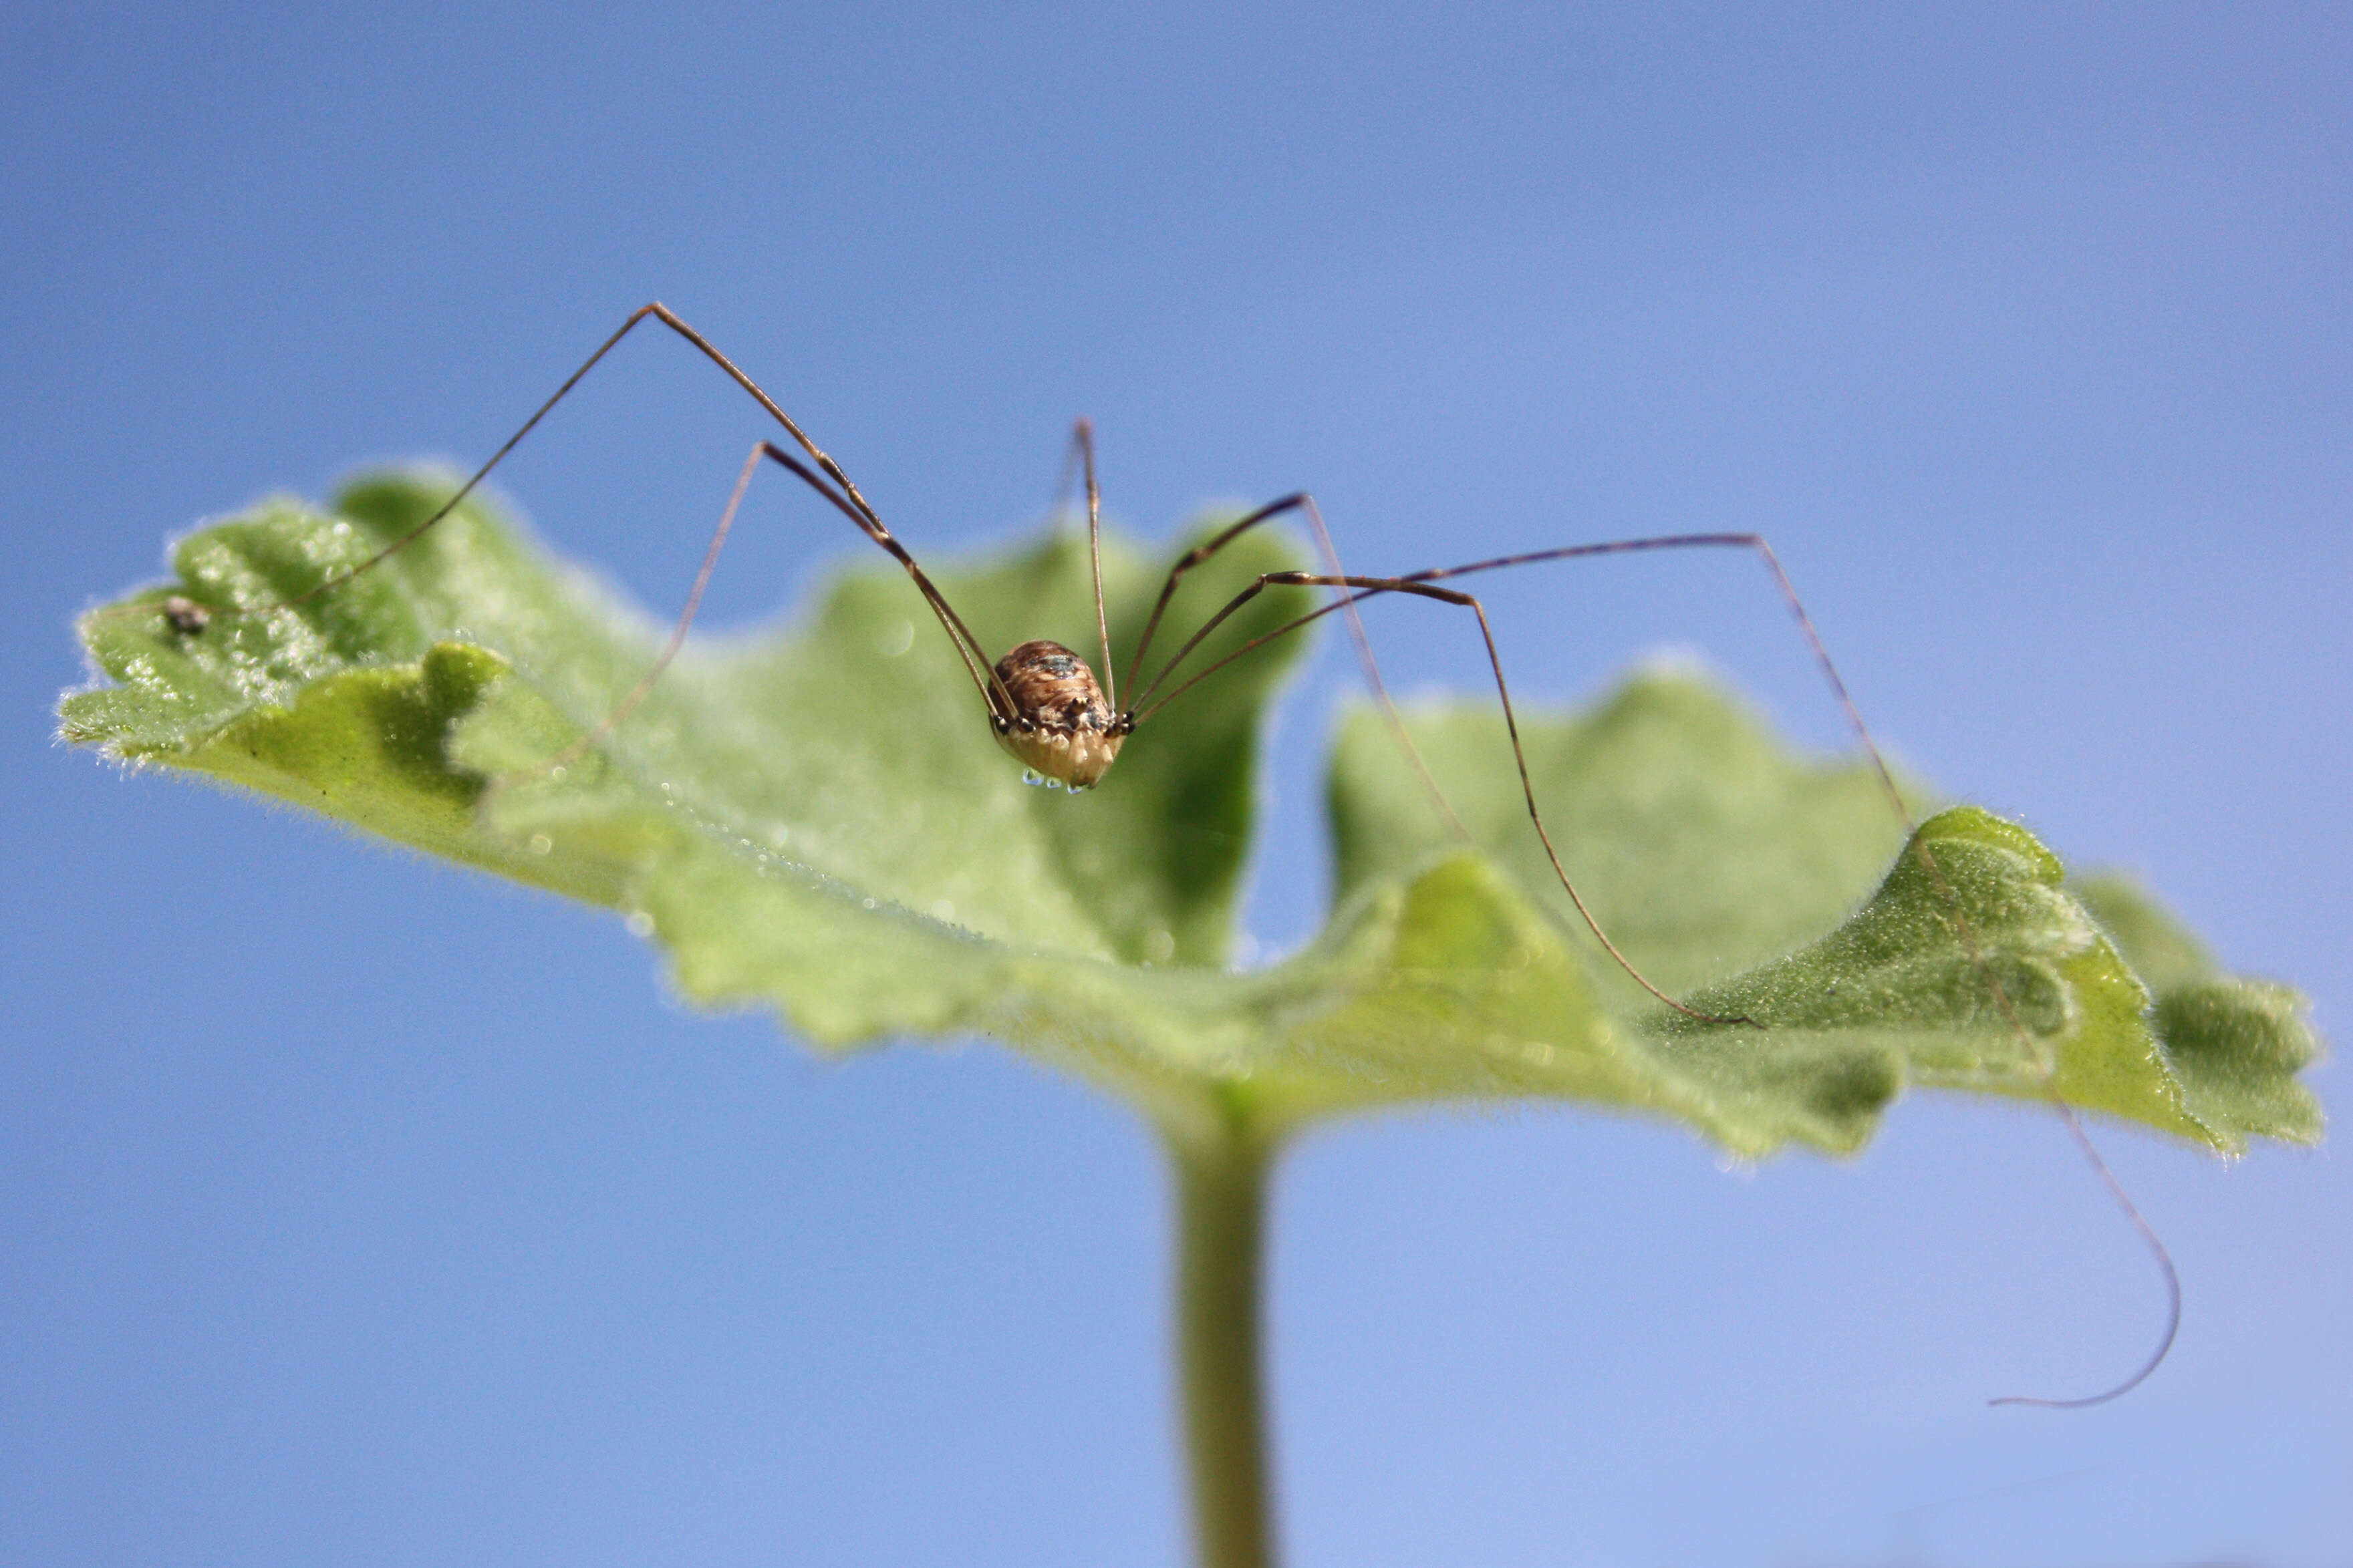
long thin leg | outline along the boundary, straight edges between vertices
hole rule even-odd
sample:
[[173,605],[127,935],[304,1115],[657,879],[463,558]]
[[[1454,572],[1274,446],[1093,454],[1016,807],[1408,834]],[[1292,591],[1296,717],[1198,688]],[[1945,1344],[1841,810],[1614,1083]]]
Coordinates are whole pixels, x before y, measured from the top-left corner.
[[[1762,560],[1802,634],[1841,711],[1864,749],[1899,818],[1910,828],[1915,823],[1891,770],[1788,575],[1767,540],[1759,534],[1725,532],[1668,535],[1576,545],[1507,556],[1377,580],[1380,584],[1423,584],[1484,572],[1564,560],[1689,548],[1737,548],[1751,551]],[[1347,601],[1328,605],[1247,643],[1193,676],[1156,703],[1149,700],[1176,667],[1219,625],[1260,590],[1255,584],[1207,622],[1155,677],[1142,703],[1139,720],[1235,658],[1356,600],[1396,590],[1385,585],[1349,595]]]
[[563,751],[533,768],[533,773],[546,773],[569,766],[611,733],[647,696],[682,647],[742,502],[763,456],[765,441],[756,445],[744,464],[722,515],[708,543],[680,617],[652,665],[631,689],[596,725]]
[[1243,534],[1279,516],[1303,510],[1309,499],[1304,492],[1295,492],[1266,504],[1245,515],[1173,563],[1131,658],[1126,684],[1133,689],[1148,649],[1169,605],[1185,576]]
[[[284,601],[244,609],[206,607],[209,616],[242,616],[297,607],[345,584],[407,547],[446,519],[619,342],[644,321],[654,319],[683,338],[752,397],[783,427],[801,451],[837,486],[849,506],[883,539],[889,536],[878,514],[836,461],[820,449],[768,394],[700,332],[657,300],[634,310],[493,454],[433,513],[360,563]],[[142,605],[124,608],[148,611],[154,606]]]
[[[684,613],[652,671],[590,737],[599,739],[643,698],[682,644],[750,479],[763,455],[791,470],[902,563],[949,635],[997,722],[1010,722],[1016,707],[976,638],[837,462],[819,448],[777,403],[710,341],[658,300],[636,310],[433,513],[357,563],[285,600],[269,605],[203,610],[203,619],[265,613],[301,606],[364,574],[419,539],[450,515],[603,359],[638,325],[650,318],[670,328],[721,369],[782,426],[816,468],[764,440],[747,460],[733,498],[709,544]],[[162,612],[174,618],[171,600]],[[144,612],[156,606],[125,606]]]
[[1113,666],[1102,571],[1100,500],[1096,471],[1092,420],[1082,416],[1075,419],[1049,516],[1059,527],[1074,478],[1082,475],[1085,485],[1090,552],[1102,657],[1101,671],[1106,706],[1117,712],[1116,677]]
[[1103,587],[1101,537],[1100,498],[1096,469],[1092,421],[1082,416],[1073,425],[1073,447],[1081,456],[1085,485],[1089,542],[1095,610],[1097,615],[1106,706],[1115,713],[1118,708]]
[[[1481,602],[1471,594],[1433,585],[1426,580],[1287,572],[1263,574],[1214,618],[1202,635],[1269,586],[1326,586],[1352,590],[1345,597],[1250,642],[1208,668],[1137,717],[1138,723],[1198,680],[1251,648],[1300,627],[1354,601],[1383,593],[1399,593],[1469,608],[1476,617],[1493,675],[1528,814],[1556,874],[1584,923],[1619,967],[1652,996],[1676,1011],[1701,1022],[1762,1026],[1745,1016],[1716,1016],[1699,1011],[1672,997],[1645,976],[1607,934],[1569,878],[1540,814],[1516,721],[1516,715],[1488,617]],[[1171,662],[1171,668],[1199,644],[1198,634]]]
[[[1384,722],[1413,769],[1418,783],[1435,814],[1447,824],[1456,839],[1466,846],[1472,842],[1472,835],[1455,812],[1415,744],[1384,679],[1372,643],[1353,595],[1340,594],[1340,610],[1366,681]],[[1332,535],[1312,495],[1303,498],[1303,511],[1309,523],[1328,575],[1346,576]]]
[[636,310],[433,514],[350,570],[327,580],[286,603],[290,607],[329,591],[406,548],[448,517],[589,373],[639,324],[651,318],[686,340],[760,405],[783,427],[805,454],[836,484],[859,514],[887,536],[879,516],[837,462],[821,450],[769,395],[704,336],[658,300]]
[[[1948,909],[1950,924],[2079,1149],[2125,1218],[2143,1242],[2158,1269],[2168,1301],[2166,1322],[2156,1347],[2139,1367],[2116,1385],[2075,1400],[2010,1395],[1989,1403],[2054,1408],[2080,1408],[2106,1403],[2131,1391],[2153,1373],[2168,1354],[2181,1322],[2182,1295],[2179,1272],[2166,1246],[2090,1138],[2079,1111],[2055,1089],[2057,1064],[2029,1033],[1935,856],[1925,843],[1916,843],[1915,853]],[[1666,536],[1582,545],[1497,558],[1390,579],[1351,579],[1350,601],[1484,571],[1565,559],[1686,547],[1740,547],[1753,550],[1767,566],[1841,707],[1862,743],[1894,808],[1909,831],[1915,822],[1889,768],[1811,619],[1768,542],[1759,534],[1728,533]],[[1245,644],[1198,673],[1155,702],[1150,699],[1169,674],[1217,626],[1267,586],[1297,580],[1297,574],[1270,574],[1244,590],[1208,622],[1165,667],[1146,692],[1137,723],[1225,664],[1343,606],[1328,604]],[[1567,889],[1580,914],[1618,962],[1655,996],[1660,992],[1631,969],[1599,929],[1572,887]],[[1525,792],[1528,778],[1499,663],[1495,672]],[[1529,791],[1526,803],[1549,856],[1553,848]],[[1554,868],[1568,887],[1556,855],[1551,856]],[[1492,635],[1487,643],[1492,664],[1495,660]]]
[[1843,714],[1865,751],[1894,808],[1908,830],[1915,824],[1894,775],[1816,626],[1773,549],[1763,535],[1745,532],[1663,536],[1587,544],[1504,557],[1434,572],[1408,574],[1408,581],[1429,581],[1543,562],[1684,548],[1745,548],[1756,553],[1767,568]]
[[[1559,858],[1535,799],[1498,653],[1483,607],[1469,595],[1451,595],[1429,585],[1445,579],[1544,562],[1679,548],[1735,547],[1750,549],[1761,557],[1796,619],[1838,701],[1870,757],[1898,816],[1909,830],[1914,821],[1884,759],[1778,559],[1762,535],[1725,533],[1662,536],[1556,548],[1380,579],[1334,574],[1319,581],[1343,583],[1353,591],[1229,652],[1155,701],[1152,699],[1171,674],[1224,620],[1268,586],[1305,583],[1299,574],[1270,574],[1245,589],[1205,623],[1158,673],[1139,700],[1137,724],[1208,675],[1254,648],[1340,609],[1354,616],[1356,602],[1381,593],[1400,592],[1470,605],[1477,615],[1499,691],[1529,815],[1552,866],[1584,922],[1617,963],[1647,991],[1688,1016],[1717,1021],[1669,998],[1626,959],[1588,910]],[[1360,640],[1360,650],[1385,715],[1430,797],[1460,834],[1461,821],[1442,796],[1381,682],[1368,641]],[[1219,547],[1227,538],[1262,519],[1253,513],[1203,548]],[[1262,510],[1313,503],[1293,496]]]
[[787,468],[850,520],[902,565],[952,640],[998,725],[1012,721],[1018,711],[1009,691],[987,658],[982,645],[906,550],[879,520],[852,507],[845,498],[797,458],[769,442],[760,442],[747,468],[764,457]]
[[[2028,1058],[2034,1064],[2047,1095],[2077,1147],[2129,1226],[2139,1237],[2159,1271],[2168,1302],[2165,1323],[2157,1343],[2141,1365],[2120,1382],[2094,1394],[2069,1399],[2016,1395],[1992,1399],[1989,1404],[2064,1409],[2090,1407],[2119,1398],[2147,1380],[2166,1359],[2179,1331],[2183,1294],[2178,1269],[2163,1240],[2094,1142],[2079,1111],[2056,1090],[2057,1063],[2028,1031],[1932,851],[1922,842],[1915,855],[1936,886],[1951,917],[1953,929]],[[1500,558],[1436,574],[1409,574],[1414,579],[1448,576],[1540,561],[1662,548],[1680,542],[1747,544],[1763,559],[1846,717],[1865,747],[1885,791],[1909,831],[1915,825],[1884,759],[1816,627],[1771,547],[1760,534],[1622,542]]]
[[[1335,542],[1312,495],[1294,491],[1250,512],[1172,564],[1129,664],[1128,683],[1132,689],[1152,640],[1185,576],[1248,531],[1275,518],[1295,512],[1307,521],[1328,574],[1336,577],[1345,575]],[[1468,843],[1471,836],[1441,792],[1406,731],[1383,679],[1370,640],[1356,605],[1356,595],[1337,593],[1329,607],[1342,612],[1371,690],[1436,813],[1448,822],[1457,837]]]
[[[1012,717],[1010,700],[965,626],[925,575],[892,536],[850,507],[820,476],[769,441],[756,442],[741,469],[721,517],[708,542],[681,611],[656,658],[633,687],[601,721],[560,752],[533,767],[527,777],[570,765],[613,732],[649,695],[682,648],[753,478],[764,459],[779,463],[796,475],[902,561],[948,635],[994,719]],[[519,782],[516,777],[498,781],[501,787]]]

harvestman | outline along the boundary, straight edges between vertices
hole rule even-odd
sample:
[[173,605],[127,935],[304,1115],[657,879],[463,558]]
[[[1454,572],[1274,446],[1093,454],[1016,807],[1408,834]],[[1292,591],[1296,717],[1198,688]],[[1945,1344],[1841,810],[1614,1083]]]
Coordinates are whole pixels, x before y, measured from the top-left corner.
[[[1419,596],[1472,612],[1493,676],[1528,816],[1557,879],[1588,929],[1616,964],[1660,1003],[1701,1022],[1763,1028],[1752,1018],[1705,1014],[1674,999],[1643,975],[1604,931],[1568,876],[1540,813],[1493,629],[1478,597],[1438,584],[1490,571],[1587,557],[1693,548],[1746,549],[1765,564],[1906,832],[1915,825],[1883,755],[1784,568],[1762,534],[1702,531],[1574,545],[1385,577],[1345,574],[1312,495],[1295,491],[1249,512],[1173,564],[1127,665],[1125,686],[1134,692],[1148,650],[1183,577],[1246,532],[1276,518],[1294,514],[1308,523],[1329,571],[1263,573],[1205,621],[1124,708],[1118,699],[1103,587],[1099,501],[1091,426],[1079,420],[1073,437],[1084,473],[1094,604],[1103,660],[1101,683],[1083,658],[1055,641],[1025,640],[996,662],[849,477],[758,384],[705,337],[659,301],[635,310],[450,497],[423,521],[353,566],[287,600],[254,608],[216,609],[174,594],[153,606],[175,634],[200,636],[214,618],[298,607],[370,571],[443,521],[623,339],[647,320],[659,321],[718,366],[788,434],[800,457],[764,438],[750,451],[706,548],[680,617],[648,671],[603,720],[542,768],[551,770],[578,758],[605,738],[644,700],[681,649],[754,475],[768,461],[794,474],[902,565],[947,635],[985,706],[992,732],[1034,780],[1077,793],[1097,785],[1127,740],[1156,712],[1219,668],[1337,611],[1345,615],[1377,701],[1436,809],[1462,833],[1397,714],[1355,606],[1384,593]],[[2167,1355],[2179,1325],[2180,1286],[2169,1255],[2089,1140],[2073,1106],[2052,1095],[2083,1152],[2159,1263],[2170,1300],[2168,1324],[2154,1354],[2123,1384],[2090,1398],[2065,1400],[2013,1397],[1991,1402],[2070,1407],[2103,1403],[2137,1387]],[[1271,586],[1334,589],[1328,602],[1235,647],[1164,691],[1179,667],[1230,616]],[[2021,1041],[2028,1035],[1954,902],[1955,927]],[[1932,854],[1920,845],[1917,858],[1938,886],[1951,894]]]

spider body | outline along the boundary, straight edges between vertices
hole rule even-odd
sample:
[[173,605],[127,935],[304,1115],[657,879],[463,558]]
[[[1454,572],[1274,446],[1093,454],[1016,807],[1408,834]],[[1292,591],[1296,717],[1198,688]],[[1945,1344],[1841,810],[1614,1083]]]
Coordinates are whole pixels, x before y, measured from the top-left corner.
[[1003,747],[1045,781],[1077,791],[1091,788],[1106,773],[1134,723],[1131,715],[1113,713],[1087,662],[1062,645],[1043,639],[1020,643],[996,664],[995,675],[1015,708],[1012,715],[996,714],[992,725]]

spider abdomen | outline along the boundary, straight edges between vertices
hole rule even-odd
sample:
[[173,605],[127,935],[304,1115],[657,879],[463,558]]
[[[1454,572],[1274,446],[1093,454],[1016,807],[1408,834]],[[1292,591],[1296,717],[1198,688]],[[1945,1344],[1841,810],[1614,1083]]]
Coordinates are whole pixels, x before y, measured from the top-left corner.
[[1085,661],[1060,643],[1035,639],[1014,647],[997,664],[995,672],[1016,705],[1013,721],[998,729],[1004,746],[1027,766],[1075,790],[1092,787],[1110,767],[1124,740],[1125,731],[1105,700],[1093,673]]

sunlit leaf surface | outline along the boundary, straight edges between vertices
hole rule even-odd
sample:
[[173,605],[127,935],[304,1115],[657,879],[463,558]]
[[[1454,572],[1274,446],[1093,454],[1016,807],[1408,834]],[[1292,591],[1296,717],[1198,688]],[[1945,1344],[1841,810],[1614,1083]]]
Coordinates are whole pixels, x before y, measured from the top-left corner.
[[[1094,1080],[1167,1123],[1241,1108],[1270,1132],[1350,1107],[1475,1098],[1560,1099],[1673,1116],[1749,1156],[1790,1142],[1853,1150],[1906,1084],[2068,1100],[2225,1151],[2253,1136],[2316,1140],[2320,1111],[2295,1076],[2319,1048],[2291,991],[2228,976],[2143,893],[2105,879],[2069,891],[2057,859],[2021,829],[1968,807],[1932,816],[1912,842],[1870,773],[1792,754],[1725,695],[1685,675],[1646,674],[1584,717],[1523,716],[1531,770],[1565,860],[1597,914],[1638,965],[1695,1008],[1755,1025],[1699,1024],[1653,1002],[1609,964],[1573,914],[1526,820],[1499,719],[1481,700],[1407,713],[1406,725],[1461,826],[1440,816],[1389,728],[1367,711],[1344,723],[1332,757],[1335,910],[1316,941],[1271,969],[1227,969],[1249,840],[1260,721],[1300,639],[1285,639],[1218,674],[1138,731],[1101,788],[1078,797],[1029,787],[987,731],[981,701],[905,577],[883,560],[846,570],[794,632],[691,649],[623,726],[556,775],[541,765],[588,731],[649,663],[656,628],[540,554],[475,502],[378,569],[292,609],[276,608],[427,515],[448,481],[410,474],[364,480],[322,512],[285,500],[182,542],[175,582],[85,616],[82,635],[109,683],[66,698],[63,734],[130,762],[181,768],[290,801],[392,840],[621,911],[668,951],[678,987],[708,1005],[769,1004],[811,1042],[840,1049],[904,1036],[988,1035]],[[932,569],[969,624],[997,650],[1035,636],[1094,647],[1084,544],[1060,533],[1004,556]],[[1251,534],[1188,582],[1172,625],[1187,629],[1256,574],[1298,564],[1277,538]],[[1106,563],[1114,645],[1125,658],[1165,570],[1117,550]],[[1204,653],[1266,630],[1313,601],[1290,589],[1254,601]],[[205,631],[176,633],[153,605],[179,593],[216,612]]]

